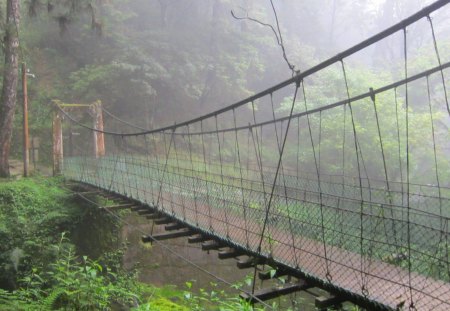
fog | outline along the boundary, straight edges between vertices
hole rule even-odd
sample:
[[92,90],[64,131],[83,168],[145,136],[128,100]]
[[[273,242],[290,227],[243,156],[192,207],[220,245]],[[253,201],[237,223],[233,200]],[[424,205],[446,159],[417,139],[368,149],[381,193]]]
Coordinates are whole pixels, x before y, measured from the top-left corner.
[[[223,107],[289,78],[292,74],[283,58],[282,51],[271,28],[252,21],[234,19],[230,12],[240,17],[248,16],[276,28],[275,13],[277,14],[287,58],[296,70],[303,71],[392,25],[429,3],[431,1],[350,1],[346,0],[322,1],[275,1],[275,12],[268,1],[235,0],[193,1],[138,1],[100,1],[95,8],[95,15],[81,13],[69,19],[66,26],[60,19],[70,13],[64,5],[58,6],[50,13],[43,13],[32,19],[26,19],[24,27],[31,68],[39,78],[32,82],[32,99],[41,103],[57,98],[67,102],[90,102],[100,99],[108,110],[128,121],[147,128],[154,128],[179,122]],[[381,72],[389,79],[396,80],[401,74],[403,38],[399,33],[349,58],[349,62],[360,68]],[[425,20],[408,29],[408,55],[411,60],[419,53],[426,55],[432,50],[429,26]],[[449,30],[446,21],[450,11],[446,8],[432,15],[439,44],[446,45]],[[37,88],[45,90],[34,97]],[[443,54],[449,49],[441,48]]]

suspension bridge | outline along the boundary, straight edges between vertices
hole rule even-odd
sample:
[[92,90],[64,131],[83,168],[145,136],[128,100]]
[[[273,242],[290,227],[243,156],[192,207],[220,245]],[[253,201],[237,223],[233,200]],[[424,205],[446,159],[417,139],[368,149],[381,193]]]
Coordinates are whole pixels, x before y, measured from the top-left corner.
[[[448,69],[450,65],[443,56],[433,22],[433,14],[448,8],[448,1],[441,0],[430,5],[406,19],[345,51],[262,92],[224,108],[188,121],[157,129],[148,130],[123,121],[97,104],[88,107],[96,117],[93,127],[78,121],[74,106],[57,103],[54,122],[54,139],[55,169],[68,179],[105,192],[105,197],[118,196],[129,202],[118,206],[130,207],[166,226],[170,233],[144,236],[143,241],[154,241],[172,237],[188,236],[191,242],[203,242],[204,249],[230,248],[221,252],[223,258],[247,255],[250,259],[237,261],[241,267],[256,267],[267,262],[275,267],[278,275],[291,275],[301,280],[285,291],[320,287],[343,299],[371,309],[450,310],[449,220],[450,216],[450,173],[449,144],[450,109],[448,98]],[[352,58],[390,39],[401,40],[402,53],[397,79],[361,88]],[[409,47],[409,30],[419,23],[426,25],[430,50],[428,63],[417,66]],[[264,300],[264,296],[253,289],[245,297],[253,301]],[[103,117],[110,117],[104,128],[115,124],[120,132],[103,129]],[[61,123],[63,119],[71,123],[70,128]],[[72,135],[75,128],[79,136]]]

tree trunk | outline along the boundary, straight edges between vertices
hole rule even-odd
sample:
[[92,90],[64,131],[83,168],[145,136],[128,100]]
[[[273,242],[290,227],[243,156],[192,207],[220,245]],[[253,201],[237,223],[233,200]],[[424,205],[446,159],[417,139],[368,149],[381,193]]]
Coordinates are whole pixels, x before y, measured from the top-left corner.
[[0,177],[9,177],[10,173],[9,168],[9,156],[13,121],[16,103],[16,95],[18,79],[18,62],[19,42],[18,33],[20,16],[19,7],[19,0],[7,0],[7,20],[4,45],[5,45],[5,63],[3,75],[3,84],[0,102]]
[[165,28],[167,23],[167,9],[168,5],[166,1],[168,0],[159,0],[161,12],[159,13],[161,14],[160,19],[162,28]]

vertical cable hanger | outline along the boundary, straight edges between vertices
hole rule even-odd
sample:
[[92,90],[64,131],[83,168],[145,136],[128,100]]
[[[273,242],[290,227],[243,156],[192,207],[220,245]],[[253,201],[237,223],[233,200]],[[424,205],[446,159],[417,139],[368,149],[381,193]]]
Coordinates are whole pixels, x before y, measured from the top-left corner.
[[157,147],[156,140],[157,142],[156,134],[149,134],[151,135],[150,142],[151,143],[150,147],[149,147],[152,152],[152,158],[148,160],[151,168],[152,175],[151,182],[151,201],[153,206],[156,207],[156,202],[157,194],[156,192],[158,188],[158,183],[160,172],[159,151]]
[[[406,177],[407,185],[406,183],[407,205],[407,236],[408,258],[408,285],[409,289],[410,299],[409,309],[415,309],[414,302],[412,286],[411,269],[412,271],[411,252],[411,239],[410,216],[410,164],[409,127],[409,104],[408,81],[405,84],[405,102],[406,132]],[[404,60],[404,70],[405,78],[409,77],[408,76],[408,70],[407,37],[407,31],[405,27],[403,30],[404,46],[403,44]]]
[[244,215],[245,233],[246,247],[248,248],[250,247],[249,240],[249,224],[247,218],[247,212],[248,204],[245,199],[244,191],[244,187],[242,167],[241,158],[241,154],[238,135],[236,116],[235,109],[232,110],[233,114],[234,129],[235,137],[235,151],[237,156],[239,172],[240,194],[242,201],[243,217]]
[[[313,155],[314,165],[316,173],[318,190],[319,194],[319,202],[320,220],[322,243],[325,261],[325,275],[327,280],[331,283],[332,277],[329,267],[328,256],[327,251],[325,233],[324,219],[323,210],[323,201],[321,180],[320,171],[316,149],[313,136],[311,122],[309,114],[306,116],[309,135],[309,138],[311,145]],[[306,112],[308,111],[308,107],[306,93],[305,85],[304,81],[301,81],[302,92],[303,96],[304,107]]]
[[171,150],[174,137],[174,130],[175,132],[174,128],[171,132],[170,137],[169,146],[167,147],[166,139],[165,137],[166,133],[162,133],[164,141],[164,145],[166,149],[165,156],[165,160],[162,175],[160,180],[160,184],[156,203],[156,207],[159,208],[161,203],[161,210],[163,207],[162,203],[164,202],[163,193],[164,181],[167,174],[168,165],[169,161],[170,153]]
[[198,200],[199,196],[196,184],[198,185],[195,180],[197,179],[196,174],[197,170],[194,169],[193,159],[192,150],[192,144],[190,132],[190,124],[186,125],[187,130],[188,144],[189,154],[189,158],[191,169],[193,174],[191,178],[194,198],[195,221],[195,223],[198,227],[199,221],[198,216],[199,218],[198,204]]
[[[288,221],[288,225],[290,233],[291,241],[291,247],[294,254],[294,263],[297,268],[299,263],[296,250],[294,232],[292,222],[291,214],[291,210],[288,199],[287,187],[282,158],[281,159],[281,172],[283,184],[286,209]],[[281,142],[280,142],[276,124],[278,123],[275,122],[276,118],[275,114],[273,98],[272,92],[270,95],[270,99],[272,111],[273,121],[277,145],[278,152],[280,157],[282,157],[281,150]],[[282,121],[281,123],[281,130],[280,135],[283,133],[282,128]]]
[[146,157],[145,164],[146,174],[144,179],[150,181],[150,185],[145,184],[142,186],[147,186],[144,190],[144,201],[147,205],[149,204],[148,197],[149,192],[152,191],[153,187],[153,180],[151,176],[150,168],[150,164],[151,162],[149,157],[150,155],[150,150],[149,146],[148,137],[147,135],[144,135],[145,149],[145,159]]
[[[393,203],[391,189],[388,175],[388,171],[385,154],[383,140],[380,127],[379,116],[377,108],[376,97],[374,93],[372,88],[370,88],[371,93],[372,91],[371,99],[373,106],[375,117],[376,123],[379,142],[380,150],[382,158],[384,174],[385,181],[387,189],[387,196],[389,205],[389,209],[391,214],[391,222],[394,241],[395,245],[399,245],[397,241],[397,232],[395,224],[393,209]],[[383,206],[380,211],[381,215],[381,220],[386,226],[387,219],[385,218],[383,210]],[[377,221],[374,231],[376,231],[378,225]],[[390,238],[387,234],[386,238]],[[386,228],[384,232],[387,232]]]
[[[222,203],[225,207],[227,201],[225,198],[225,190],[224,192],[225,187],[224,174],[223,170],[222,153],[218,129],[218,123],[217,116],[215,116],[215,124],[217,137],[218,149],[220,167],[220,171],[221,185],[222,188],[221,192],[222,196]],[[225,212],[224,214],[225,218],[226,238],[230,239],[229,225],[230,225],[227,213]]]
[[274,178],[271,189],[271,191],[265,212],[265,217],[259,243],[258,249],[260,252],[264,236],[265,229],[267,228],[268,219],[273,198],[278,175],[281,165],[281,160],[286,144],[288,134],[291,121],[295,103],[298,91],[300,84],[299,80],[296,84],[295,91],[291,108],[289,116],[288,122],[281,149],[281,153],[279,157]]
[[[439,51],[437,42],[433,23],[432,18],[428,14],[427,18],[429,22],[432,35],[434,50],[435,50],[436,58],[440,67],[442,67],[442,63]],[[447,111],[450,117],[450,106],[448,97],[447,93],[447,89],[445,81],[444,72],[442,68],[440,70],[440,74],[443,90],[445,103],[446,105]],[[449,252],[450,253],[449,249],[448,234],[446,236],[446,241],[445,246],[446,252],[448,276],[450,280]],[[440,203],[441,205],[441,191],[440,186],[439,189]],[[428,92],[429,94],[429,84],[428,77],[427,75],[427,80]],[[434,138],[434,133],[433,135],[433,140]],[[437,166],[437,161],[436,164]],[[431,109],[431,105],[430,108]],[[431,110],[430,111],[431,114]]]
[[[431,129],[433,149],[434,167],[436,181],[438,190],[439,208],[439,216],[440,226],[439,224],[440,231],[439,240],[435,247],[435,249],[433,257],[437,257],[440,250],[442,244],[445,240],[445,246],[447,262],[447,274],[450,280],[450,268],[448,258],[448,247],[447,240],[445,236],[445,222],[443,213],[442,198],[442,192],[440,179],[439,174],[439,168],[438,164],[437,151],[435,130],[434,121],[435,123],[433,111],[431,103],[431,95],[429,78],[427,75],[426,79],[427,91],[427,99],[429,111]],[[430,264],[429,270],[429,274],[431,274],[432,266]],[[440,260],[440,258],[437,259]]]
[[[174,195],[175,199],[173,199],[177,209],[178,211],[178,204],[179,206],[181,200],[182,217],[183,221],[186,221],[186,207],[185,196],[183,193],[185,189],[185,188],[182,186],[186,184],[183,181],[182,176],[186,176],[181,172],[182,165],[181,167],[178,154],[177,144],[176,143],[176,139],[174,136],[174,142],[173,142],[175,158],[176,167],[177,173],[173,173],[175,180],[175,175],[179,176],[178,177],[178,185],[175,186],[175,189],[179,189],[174,191]],[[174,215],[176,215],[176,211],[173,211]],[[178,193],[181,192],[181,195]]]
[[448,114],[449,114],[450,117],[450,107],[447,92],[444,74],[442,67],[442,64],[436,38],[435,33],[433,22],[430,16],[428,15],[427,14],[427,18],[429,22],[432,35],[433,43],[437,60],[440,67],[441,67],[440,72],[441,79],[444,93],[444,97]]
[[[345,155],[346,141],[346,135],[347,109],[347,105],[343,105],[343,129],[342,150],[342,173],[341,171],[342,177],[342,191],[341,195],[344,196],[346,180],[346,159]],[[346,93],[347,99],[351,98],[349,92],[348,88],[347,81],[345,81]],[[341,65],[344,66],[343,61],[342,59],[341,61]]]
[[[359,187],[360,201],[360,237],[359,235],[360,243],[360,252],[362,256],[360,260],[360,266],[361,288],[361,292],[364,296],[368,294],[367,289],[365,285],[364,268],[364,243],[363,245],[364,237],[364,233],[363,222],[364,224],[363,216],[364,206],[363,189],[361,173],[360,154],[355,121],[354,115],[351,102],[349,102],[348,105],[350,113],[350,116],[352,127],[354,145],[354,149],[356,157]],[[346,88],[347,96],[349,100],[350,95],[347,77],[344,62],[341,58],[341,65]]]
[[[399,104],[398,101],[397,88],[394,88],[394,94],[396,122],[397,133],[398,147],[398,154],[399,166],[400,178],[402,194],[402,207],[405,203],[404,201],[403,190],[404,186],[403,169],[401,155],[401,142],[400,129],[398,108]],[[403,211],[402,213],[402,218],[403,216]]]
[[[264,176],[262,170],[261,158],[260,154],[260,150],[257,145],[258,145],[258,137],[255,138],[254,132],[253,131],[253,127],[249,127],[254,148],[255,156],[256,156],[257,164],[262,186],[262,196],[263,194],[264,208],[266,205],[267,200],[266,197],[265,183]],[[256,286],[256,281],[257,265],[255,265],[254,268],[252,283],[252,292],[251,290],[252,296],[255,292]],[[261,246],[259,243],[255,251],[259,254],[261,254]],[[259,203],[261,202],[258,202],[258,208],[257,212],[259,215]],[[261,240],[263,239],[263,235],[260,236]],[[257,130],[255,127],[255,131],[257,132]]]
[[[203,156],[204,172],[205,183],[206,191],[206,200],[208,208],[208,214],[209,230],[213,231],[214,233],[214,229],[212,225],[212,217],[210,199],[209,188],[208,177],[207,179],[208,174],[205,144],[204,139],[204,135],[202,134],[201,136],[202,152]],[[203,121],[204,120],[200,121],[200,129],[203,134],[204,131],[203,128]]]

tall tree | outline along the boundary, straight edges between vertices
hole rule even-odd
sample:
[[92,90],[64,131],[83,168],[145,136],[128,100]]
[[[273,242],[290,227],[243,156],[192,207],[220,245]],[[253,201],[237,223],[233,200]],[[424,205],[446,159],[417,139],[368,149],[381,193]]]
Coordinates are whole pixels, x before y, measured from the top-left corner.
[[12,128],[16,102],[16,92],[18,80],[18,68],[19,46],[19,40],[18,33],[20,17],[19,6],[19,0],[7,0],[6,21],[5,38],[4,42],[5,50],[5,63],[3,75],[3,84],[0,102],[0,177],[9,177],[10,173],[9,168],[9,160],[8,162],[11,140]]

